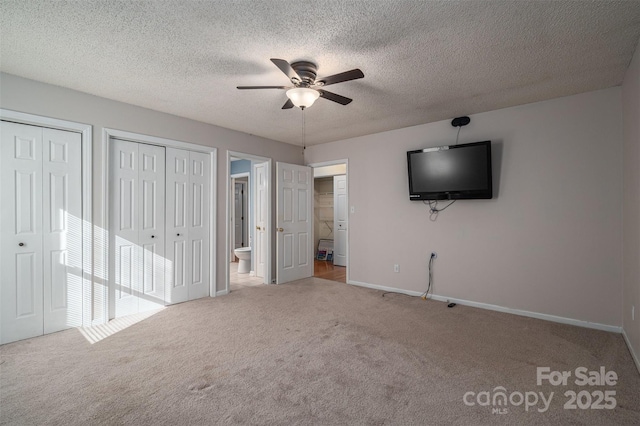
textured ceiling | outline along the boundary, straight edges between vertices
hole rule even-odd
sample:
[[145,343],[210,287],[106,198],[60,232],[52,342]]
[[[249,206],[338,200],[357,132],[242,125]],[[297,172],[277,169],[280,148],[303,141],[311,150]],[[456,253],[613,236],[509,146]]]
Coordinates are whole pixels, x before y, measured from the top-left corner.
[[16,75],[293,144],[302,144],[301,109],[280,110],[287,98],[282,90],[239,91],[236,85],[288,85],[287,77],[268,60],[274,58],[317,62],[319,78],[359,67],[366,78],[330,86],[330,91],[355,99],[346,107],[321,98],[305,112],[307,145],[316,144],[603,88],[620,85],[640,36],[640,1],[472,1],[347,0],[199,1],[0,1],[0,70]]

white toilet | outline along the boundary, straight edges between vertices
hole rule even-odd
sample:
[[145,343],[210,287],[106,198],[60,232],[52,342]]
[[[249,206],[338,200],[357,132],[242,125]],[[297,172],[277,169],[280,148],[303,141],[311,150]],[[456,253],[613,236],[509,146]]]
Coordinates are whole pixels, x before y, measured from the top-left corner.
[[234,249],[234,253],[239,260],[238,273],[249,273],[251,265],[251,247],[243,247]]

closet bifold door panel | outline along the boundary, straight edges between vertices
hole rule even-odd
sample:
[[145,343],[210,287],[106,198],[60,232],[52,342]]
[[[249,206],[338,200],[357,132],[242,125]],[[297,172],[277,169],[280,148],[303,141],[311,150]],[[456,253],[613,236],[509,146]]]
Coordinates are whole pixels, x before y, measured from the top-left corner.
[[82,237],[82,201],[81,134],[51,129],[43,129],[43,224],[44,334],[82,325],[82,272],[83,268]]
[[171,304],[183,302],[188,300],[188,288],[187,284],[191,279],[190,269],[188,265],[188,228],[189,208],[190,204],[188,200],[189,188],[189,151],[171,148],[167,148],[166,205],[166,246],[167,268],[166,303]]
[[0,131],[0,240],[0,266],[2,273],[0,277],[0,344],[62,330],[82,324],[82,206],[81,134],[77,133],[2,121]]
[[210,214],[209,210],[210,196],[210,168],[209,155],[181,149],[167,148],[167,160],[166,235],[167,282],[166,303],[172,304],[209,296],[210,274]]
[[119,317],[158,308],[164,305],[165,267],[164,251],[165,243],[165,147],[114,139],[110,140],[110,245],[111,249],[110,264],[110,304],[111,318]]

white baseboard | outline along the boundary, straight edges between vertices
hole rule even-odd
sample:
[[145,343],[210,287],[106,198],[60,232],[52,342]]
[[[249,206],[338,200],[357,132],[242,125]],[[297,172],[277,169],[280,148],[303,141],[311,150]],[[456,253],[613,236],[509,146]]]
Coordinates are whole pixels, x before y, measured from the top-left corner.
[[371,284],[352,280],[348,280],[346,283],[362,287],[364,287],[384,291],[399,293],[408,295],[413,296],[420,296],[424,293],[407,290],[389,287]]
[[[588,328],[617,333],[622,333],[622,327],[609,325],[574,319],[552,315],[528,311],[516,309],[495,305],[465,300],[432,294],[430,294],[428,299],[444,302],[451,302],[462,305],[512,314],[539,319],[565,324],[573,325]],[[348,284],[379,290],[399,293],[414,296],[420,296],[424,293],[419,292],[371,284],[357,281],[349,280]]]
[[225,289],[226,290],[222,290],[216,291],[215,297],[220,296],[226,295],[230,292],[229,291]]
[[623,327],[622,332],[622,334],[629,350],[631,354],[639,373],[640,373],[640,359],[636,353],[635,352],[626,332]]

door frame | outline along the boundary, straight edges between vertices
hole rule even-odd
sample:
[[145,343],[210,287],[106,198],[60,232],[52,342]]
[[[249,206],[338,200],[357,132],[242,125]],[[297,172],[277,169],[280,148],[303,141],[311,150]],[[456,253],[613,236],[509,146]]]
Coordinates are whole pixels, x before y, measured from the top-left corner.
[[100,256],[96,255],[96,259],[102,259],[103,283],[101,295],[102,299],[103,317],[94,321],[98,323],[105,323],[114,317],[110,308],[109,293],[109,288],[113,284],[109,276],[110,256],[108,244],[111,225],[109,219],[109,184],[110,180],[109,171],[110,161],[109,154],[110,148],[109,143],[112,138],[121,139],[133,142],[200,152],[209,155],[211,171],[210,181],[211,189],[209,208],[210,212],[209,216],[210,224],[210,276],[209,297],[216,297],[216,232],[217,216],[216,212],[217,198],[217,148],[169,139],[103,127],[102,136],[102,150],[103,160],[102,181],[103,207],[102,211],[104,223],[101,238]]
[[[236,183],[235,179],[247,177],[247,191],[251,192],[250,172],[241,172],[243,173],[231,174],[230,177],[230,193],[231,199],[228,201],[231,203],[231,207],[232,211],[231,218],[232,225],[234,225],[230,227],[235,230],[235,189],[234,184]],[[243,196],[243,207],[246,200],[246,211],[249,212],[251,205],[251,201],[245,193]],[[232,235],[230,245],[228,249],[231,257],[233,257],[232,253],[235,245],[235,236],[233,232]],[[248,228],[248,221],[247,224],[247,234],[250,230]],[[247,244],[249,244],[249,238],[247,235]]]
[[[92,289],[94,279],[92,257],[93,244],[92,200],[92,125],[47,117],[0,108],[0,120],[29,125],[73,132],[81,134],[81,170],[82,212],[82,258],[82,324],[86,326],[92,324]],[[0,200],[0,205],[4,201]]]
[[[226,210],[225,208],[226,215],[225,226],[226,230],[225,253],[225,286],[224,290],[219,291],[218,295],[228,294],[230,290],[230,272],[231,252],[230,248],[232,227],[231,226],[231,217],[232,211],[231,201],[233,192],[231,188],[231,183],[232,179],[231,172],[231,158],[234,157],[250,160],[253,168],[253,162],[265,163],[266,170],[267,194],[267,222],[270,228],[272,227],[272,208],[273,204],[272,181],[272,159],[270,158],[235,151],[227,150],[226,173]],[[274,230],[270,229],[267,234],[266,270],[263,283],[267,284],[272,282],[272,237]],[[254,258],[254,252],[251,257]]]
[[[352,220],[351,215],[351,206],[349,205],[350,195],[350,189],[349,168],[348,159],[341,159],[337,160],[333,160],[308,164],[308,166],[313,169],[321,167],[345,164],[345,172],[347,188],[347,206],[348,224],[346,247],[347,256],[346,269],[346,283],[350,284],[350,262],[351,258],[350,251],[350,237],[351,233],[349,230],[351,227]],[[315,222],[314,220],[313,230],[315,236]],[[331,176],[341,175],[341,173]],[[311,207],[315,209],[315,206]]]

